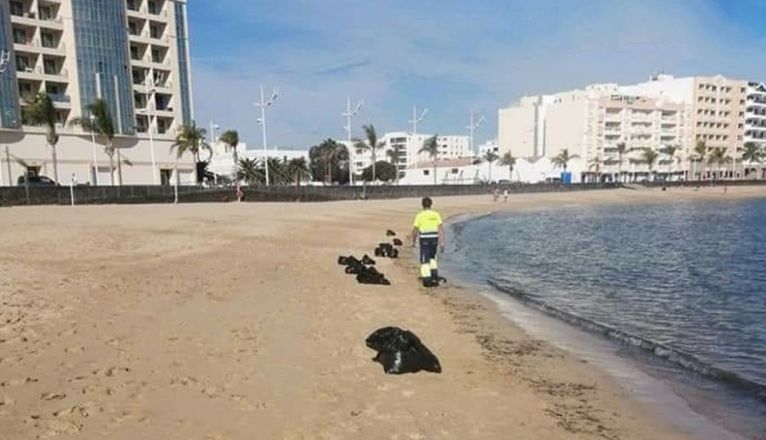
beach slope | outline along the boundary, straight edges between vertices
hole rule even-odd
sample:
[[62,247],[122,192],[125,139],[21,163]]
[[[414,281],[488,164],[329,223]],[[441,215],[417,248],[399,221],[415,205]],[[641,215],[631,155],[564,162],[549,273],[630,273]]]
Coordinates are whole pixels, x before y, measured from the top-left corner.
[[[361,439],[686,439],[629,397],[631,392],[591,366],[543,341],[533,339],[502,318],[485,299],[453,286],[427,291],[417,284],[412,249],[406,247],[400,260],[378,260],[378,267],[392,282],[391,286],[361,286],[336,263],[338,255],[370,253],[390,227],[404,240],[420,201],[408,200],[303,204],[263,204],[48,207],[0,209],[0,439],[68,438],[77,439]],[[612,203],[766,195],[763,189],[731,188],[725,196],[721,190],[628,191],[624,190],[512,196],[509,204],[494,204],[489,197],[436,198],[434,205],[446,215],[487,212],[498,209],[536,209],[565,204]],[[413,330],[440,359],[444,373],[386,376],[363,341],[376,328],[393,325]]]

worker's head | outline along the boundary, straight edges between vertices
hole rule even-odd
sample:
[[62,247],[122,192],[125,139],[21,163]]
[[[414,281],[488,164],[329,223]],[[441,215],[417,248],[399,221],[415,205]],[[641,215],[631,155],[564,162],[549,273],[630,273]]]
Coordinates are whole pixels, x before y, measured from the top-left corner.
[[428,197],[426,197],[422,199],[422,205],[423,209],[430,209],[432,206],[432,199]]

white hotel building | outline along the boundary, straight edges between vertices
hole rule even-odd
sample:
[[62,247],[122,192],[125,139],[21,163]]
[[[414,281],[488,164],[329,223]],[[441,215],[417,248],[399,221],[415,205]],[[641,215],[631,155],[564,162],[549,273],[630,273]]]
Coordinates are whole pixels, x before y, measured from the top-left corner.
[[[549,95],[525,97],[516,105],[499,110],[498,142],[501,154],[510,150],[514,156],[523,158],[554,157],[564,149],[588,163],[597,159],[602,162],[600,173],[616,174],[620,169],[636,178],[646,178],[649,174],[648,166],[639,161],[643,148],[651,148],[660,151],[666,146],[676,146],[680,148],[673,159],[661,154],[653,170],[662,173],[670,173],[676,178],[687,177],[696,141],[704,141],[709,149],[724,148],[729,156],[736,158],[746,139],[761,139],[766,129],[762,116],[766,111],[766,98],[761,85],[728,79],[721,76],[677,78],[667,75],[658,75],[647,82],[629,86],[602,84],[588,86],[584,89]],[[631,151],[623,159],[623,165],[618,164],[617,146],[622,143]]]
[[[398,167],[400,171],[404,171],[409,167],[423,161],[432,161],[428,153],[419,153],[426,140],[433,136],[429,134],[412,134],[408,132],[391,132],[383,135],[380,140],[383,144],[382,148],[376,150],[376,161],[382,161],[391,162],[389,152],[398,151]],[[437,139],[439,146],[439,160],[473,157],[470,147],[470,140],[468,136],[450,135],[439,135]],[[368,149],[361,149],[354,146],[351,151],[355,174],[361,174],[364,169],[372,164],[372,152]],[[344,145],[348,142],[340,142]]]
[[178,127],[193,120],[186,0],[20,0],[0,0],[0,50],[11,52],[9,67],[0,77],[0,146],[0,184],[14,184],[25,171],[18,159],[26,163],[29,171],[54,178],[52,149],[46,145],[44,128],[28,125],[24,113],[30,99],[40,92],[47,92],[54,102],[58,115],[57,130],[61,138],[57,146],[59,182],[68,184],[73,177],[80,183],[107,185],[118,178],[110,175],[108,156],[104,153],[103,140],[96,137],[94,146],[90,134],[71,124],[72,119],[88,117],[87,106],[100,97],[107,102],[117,132],[115,143],[126,163],[122,170],[124,184],[168,184],[177,178],[184,183],[193,183],[194,167],[192,157],[186,156],[178,163],[169,150]]
[[750,82],[747,87],[744,133],[744,143],[752,142],[762,146],[766,146],[766,86],[764,83]]

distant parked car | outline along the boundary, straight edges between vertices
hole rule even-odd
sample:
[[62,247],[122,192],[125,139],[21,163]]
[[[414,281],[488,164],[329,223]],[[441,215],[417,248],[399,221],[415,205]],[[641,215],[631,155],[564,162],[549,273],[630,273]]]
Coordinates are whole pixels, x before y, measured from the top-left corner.
[[[54,187],[59,185],[51,179],[45,176],[31,175],[29,177],[29,186],[40,187]],[[17,184],[20,186],[25,186],[25,176],[23,175],[18,177]]]

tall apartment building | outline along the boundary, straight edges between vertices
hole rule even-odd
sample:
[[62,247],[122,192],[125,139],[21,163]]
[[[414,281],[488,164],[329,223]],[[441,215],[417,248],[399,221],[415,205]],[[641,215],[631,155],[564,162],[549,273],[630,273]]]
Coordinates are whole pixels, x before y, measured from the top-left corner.
[[762,146],[766,145],[766,86],[764,83],[750,82],[747,87],[746,106],[745,110],[744,143],[753,142]]
[[[747,87],[748,81],[729,79],[722,76],[675,78],[669,75],[658,75],[648,82],[622,88],[630,93],[662,99],[667,98],[684,104],[689,112],[692,137],[690,145],[703,140],[709,149],[718,148],[726,149],[728,155],[734,157],[743,144]],[[693,145],[687,146],[693,149]]]
[[517,105],[499,110],[498,135],[501,153],[510,150],[518,157],[554,157],[564,148],[588,161],[598,158],[606,163],[607,171],[615,165],[618,145],[624,143],[630,151],[623,169],[630,168],[636,172],[647,173],[649,168],[639,163],[641,150],[647,147],[660,151],[666,146],[676,146],[680,148],[674,160],[662,155],[655,169],[680,175],[686,170],[697,141],[704,141],[709,149],[724,148],[729,156],[736,158],[746,139],[766,139],[766,96],[762,85],[729,79],[721,76],[677,78],[667,75],[657,75],[647,82],[633,85],[601,84],[588,86],[583,90],[576,90],[551,95],[523,97]]
[[[384,146],[376,151],[376,160],[391,161],[389,152],[398,151],[398,167],[400,171],[404,171],[410,166],[423,161],[431,161],[430,156],[426,153],[419,153],[426,140],[433,136],[429,134],[412,134],[408,132],[391,132],[385,134],[381,140]],[[440,135],[437,139],[439,146],[439,159],[451,159],[471,157],[470,140],[468,136],[452,135]],[[372,151],[354,148],[351,153],[354,165],[354,172],[358,174],[372,163]]]
[[[10,66],[0,79],[0,143],[7,144],[12,155],[25,161],[33,171],[53,177],[50,149],[46,147],[43,129],[28,125],[24,110],[38,92],[48,92],[57,110],[58,122],[57,129],[61,137],[57,150],[59,181],[68,182],[72,174],[80,183],[109,184],[113,179],[107,167],[109,161],[101,146],[92,146],[93,137],[71,123],[74,118],[89,118],[88,105],[101,98],[107,103],[117,132],[115,144],[131,165],[123,167],[124,184],[168,183],[174,179],[175,159],[169,152],[176,129],[193,119],[186,0],[0,0],[0,50],[11,50]],[[193,165],[187,157],[179,165],[179,180],[192,181]],[[12,164],[3,164],[3,172],[10,168],[12,176],[4,176],[11,185],[23,171],[14,159]]]
[[522,98],[519,105],[499,110],[499,150],[501,155],[510,150],[514,156],[523,158],[554,157],[566,148],[570,154],[589,159],[595,157],[606,158],[615,153],[618,144],[625,143],[627,148],[658,147],[662,145],[679,145],[688,140],[690,134],[686,128],[686,115],[682,104],[663,99],[649,98],[626,93],[615,84],[592,85],[583,90],[576,90],[552,95]]

